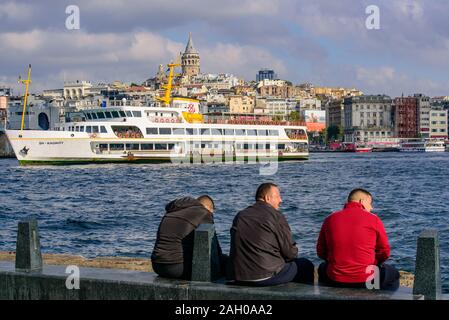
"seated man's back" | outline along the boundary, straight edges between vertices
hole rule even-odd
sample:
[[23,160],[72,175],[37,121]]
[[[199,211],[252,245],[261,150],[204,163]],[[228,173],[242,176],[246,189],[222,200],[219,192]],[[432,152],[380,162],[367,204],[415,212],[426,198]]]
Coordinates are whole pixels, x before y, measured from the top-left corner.
[[230,254],[234,262],[230,271],[234,278],[240,281],[262,279],[270,277],[284,267],[286,260],[292,260],[297,257],[298,250],[295,243],[292,238],[290,229],[284,216],[269,205],[259,200],[253,205],[239,212],[235,218],[231,231],[232,242]]
[[[333,213],[326,218],[321,229],[317,245],[317,255],[325,261],[319,268],[320,281],[343,285],[364,287],[367,280],[371,273],[370,266],[378,266],[380,270],[380,283],[384,288],[397,286],[399,282],[391,281],[399,279],[397,271],[392,267],[382,264],[390,257],[390,248],[384,226],[380,218],[371,212],[372,197],[368,192],[362,189],[355,189],[350,195],[344,209]],[[354,195],[363,199],[359,201],[351,200]]]
[[200,224],[205,223],[213,224],[213,220],[212,213],[201,204],[197,199],[187,197],[171,201],[166,207],[166,213],[161,222],[157,233],[157,237],[151,259],[154,271],[160,275],[168,277],[190,279],[191,273],[191,267],[193,251],[194,231]]
[[[375,215],[368,212],[358,203],[351,202],[345,205],[344,210],[338,211],[326,218],[323,227],[323,232],[325,237],[327,254],[326,256],[329,264],[328,273],[333,280],[343,282],[365,282],[367,277],[366,268],[371,265],[376,265],[380,262],[384,262],[389,257],[390,251],[387,238],[380,219]],[[320,247],[319,254],[324,255],[320,251],[322,247]]]
[[286,218],[279,210],[279,206],[282,201],[278,186],[272,183],[264,183],[259,186],[256,193],[256,203],[238,213],[234,219],[231,231],[231,245],[227,276],[231,280],[238,284],[261,286],[268,286],[286,283],[291,281],[309,283],[314,283],[314,266],[310,261],[304,258],[297,258],[298,251]]

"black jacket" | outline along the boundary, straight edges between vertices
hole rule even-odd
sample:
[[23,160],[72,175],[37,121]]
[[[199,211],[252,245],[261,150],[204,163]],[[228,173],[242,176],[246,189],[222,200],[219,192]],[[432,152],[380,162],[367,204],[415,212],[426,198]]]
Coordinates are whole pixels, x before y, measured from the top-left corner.
[[290,228],[286,219],[282,213],[263,201],[258,201],[253,205],[239,212],[234,219],[231,231],[231,241],[230,258],[228,264],[227,277],[232,280],[242,281],[255,280],[271,277],[282,269],[286,262],[290,261],[297,257],[298,251],[296,244],[293,240]]
[[157,237],[151,258],[152,262],[164,264],[174,264],[186,262],[191,263],[192,259],[193,249],[194,231],[201,223],[209,223],[213,224],[213,218],[209,211],[197,200],[189,197],[185,197],[171,202],[166,206],[166,213],[162,219],[157,233]]

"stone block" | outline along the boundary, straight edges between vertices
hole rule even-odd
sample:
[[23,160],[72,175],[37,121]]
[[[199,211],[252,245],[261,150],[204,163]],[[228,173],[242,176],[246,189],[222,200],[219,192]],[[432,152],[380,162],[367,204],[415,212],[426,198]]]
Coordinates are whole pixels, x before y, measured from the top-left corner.
[[414,284],[413,293],[417,295],[419,294],[423,295],[425,300],[437,300],[441,299],[442,290],[441,283],[440,260],[438,231],[434,230],[424,230],[419,236],[417,242],[417,247]]
[[220,269],[220,265],[218,251],[218,241],[215,232],[214,224],[202,224],[195,230],[192,266],[192,274],[191,281],[198,281],[209,282],[213,281],[219,277]]
[[37,219],[31,218],[24,221],[20,221],[18,224],[18,229],[16,247],[16,257],[15,266],[17,271],[26,272],[40,272],[42,269],[42,259]]

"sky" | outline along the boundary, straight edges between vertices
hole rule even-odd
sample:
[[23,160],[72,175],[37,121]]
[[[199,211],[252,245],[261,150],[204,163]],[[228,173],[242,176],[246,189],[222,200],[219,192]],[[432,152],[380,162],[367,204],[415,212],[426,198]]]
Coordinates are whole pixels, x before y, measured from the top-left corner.
[[[16,95],[24,92],[23,86],[17,83],[18,75],[26,76],[27,64],[32,64],[32,92],[63,87],[64,81],[87,80],[93,83],[119,81],[140,83],[156,74],[159,64],[166,64],[184,50],[190,31],[201,58],[201,73],[230,73],[248,81],[255,80],[257,71],[262,68],[274,69],[280,78],[291,81],[295,84],[308,82],[316,86],[354,87],[368,94],[385,94],[396,96],[422,93],[432,96],[449,95],[449,2],[445,0],[342,0],[336,1],[311,0],[181,0],[45,0],[17,1],[0,0],[0,85],[12,86]],[[66,27],[66,20],[72,18],[65,8],[75,4],[79,9],[79,29],[71,30]],[[366,9],[370,4],[379,8],[379,29],[366,28],[366,20],[372,21]]]

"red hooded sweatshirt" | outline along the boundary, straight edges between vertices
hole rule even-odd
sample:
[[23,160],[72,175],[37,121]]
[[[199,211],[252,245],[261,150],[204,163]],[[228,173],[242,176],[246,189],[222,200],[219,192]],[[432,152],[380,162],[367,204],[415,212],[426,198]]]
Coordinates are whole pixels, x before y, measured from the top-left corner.
[[334,212],[325,219],[321,229],[317,245],[317,253],[320,258],[328,262],[327,273],[330,279],[337,282],[350,283],[362,283],[366,281],[371,272],[367,273],[366,268],[371,265],[379,265],[388,259],[390,255],[390,248],[384,226],[382,222],[378,216],[365,210],[364,206],[357,202],[348,202],[341,211]]

